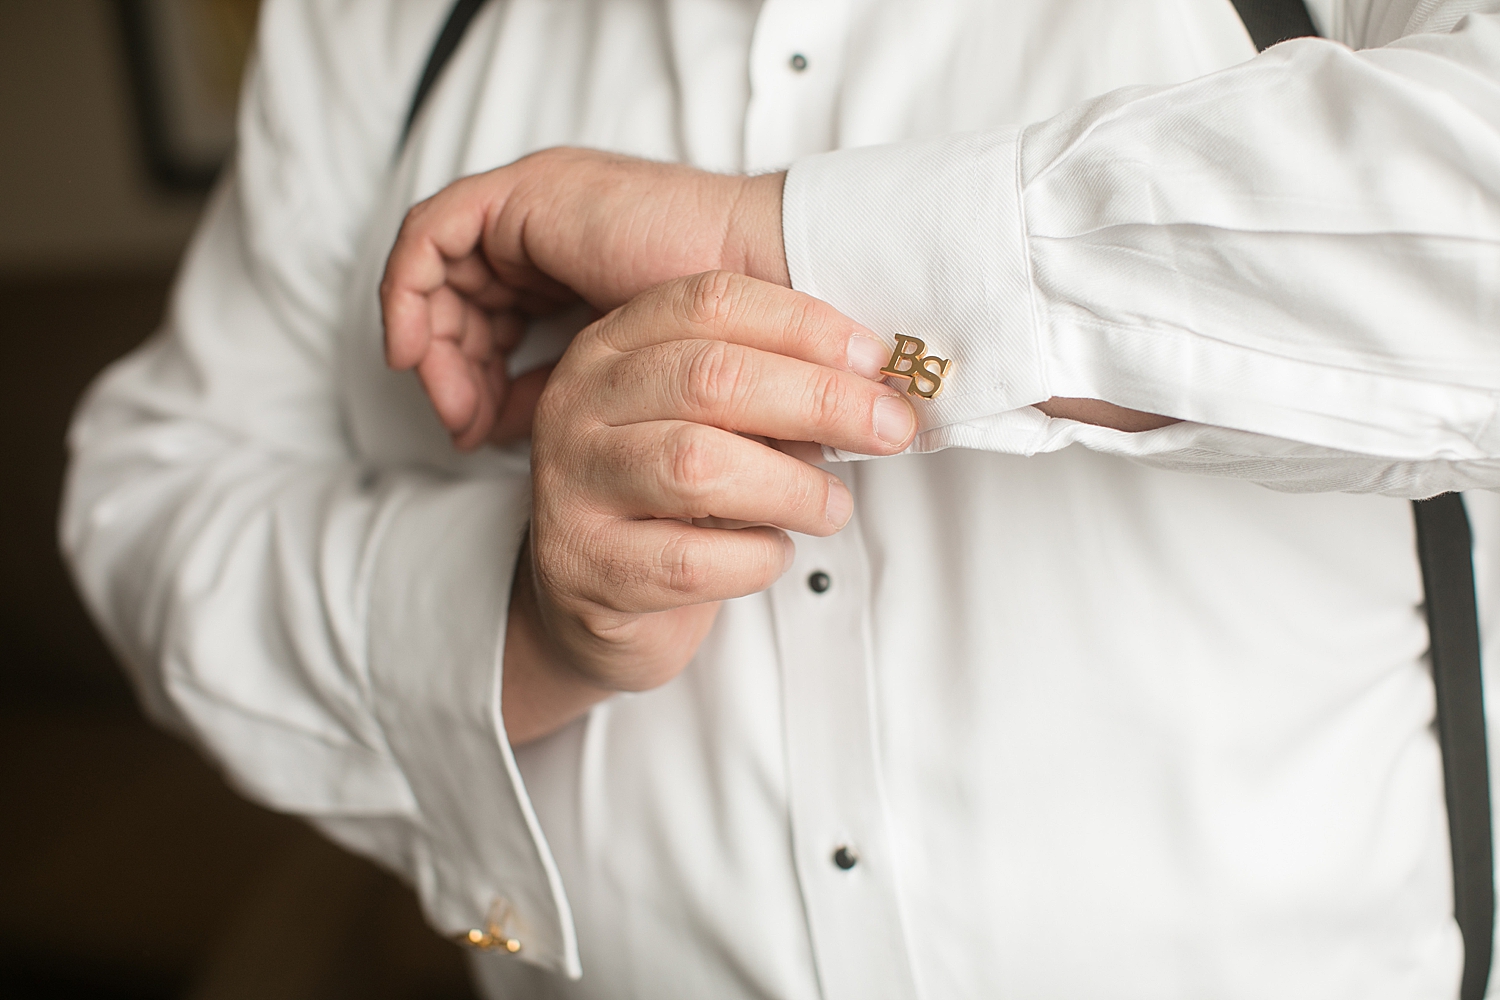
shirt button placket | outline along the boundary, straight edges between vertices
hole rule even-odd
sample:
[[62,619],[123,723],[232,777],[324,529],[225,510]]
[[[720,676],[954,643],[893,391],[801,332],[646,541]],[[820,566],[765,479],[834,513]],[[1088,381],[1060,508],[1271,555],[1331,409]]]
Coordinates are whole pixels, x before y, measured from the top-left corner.
[[895,865],[875,749],[870,683],[868,563],[857,526],[852,524],[830,538],[799,538],[796,563],[770,593],[781,665],[789,803],[795,860],[805,906],[825,1000],[910,1000],[916,993],[897,892]]
[[852,8],[852,0],[764,0],[758,18],[751,50],[751,99],[745,118],[745,169],[752,171],[785,167],[798,157],[829,151],[836,143],[839,92],[838,83]]

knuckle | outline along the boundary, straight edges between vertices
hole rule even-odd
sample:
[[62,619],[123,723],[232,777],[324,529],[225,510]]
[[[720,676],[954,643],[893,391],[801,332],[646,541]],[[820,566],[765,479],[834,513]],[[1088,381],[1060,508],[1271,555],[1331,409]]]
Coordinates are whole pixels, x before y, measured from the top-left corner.
[[683,318],[688,324],[715,326],[733,309],[738,276],[725,271],[711,271],[686,278],[682,293],[678,298]]
[[556,432],[566,426],[569,414],[573,411],[566,398],[569,394],[563,389],[549,382],[538,399],[534,413],[532,435],[534,448],[544,441],[550,442]]
[[529,540],[531,567],[535,583],[544,593],[559,594],[570,592],[576,574],[577,550],[581,527],[576,520],[558,512],[539,513],[531,520]]
[[612,610],[624,610],[624,596],[638,590],[645,575],[637,565],[629,561],[616,558],[601,557],[588,560],[583,570],[595,585],[590,595],[596,602]]
[[594,490],[590,478],[591,471],[599,464],[601,450],[608,447],[608,440],[602,440],[597,427],[577,426],[571,423],[568,408],[542,410],[540,406],[534,420],[530,467],[534,498],[537,503],[544,501],[560,510],[591,508]]
[[661,583],[666,590],[689,599],[706,589],[712,573],[708,552],[702,543],[686,533],[675,536],[662,547],[658,557]]
[[845,381],[837,373],[830,370],[819,369],[809,388],[809,416],[817,427],[824,428],[834,426],[843,420],[851,403],[849,390]]
[[697,410],[717,410],[738,396],[748,375],[745,353],[722,341],[703,341],[691,348],[685,361],[683,373],[683,386],[686,404]]
[[565,457],[552,448],[536,449],[533,457],[531,473],[533,492],[538,503],[544,499],[561,508],[565,506],[573,491],[572,477]]
[[571,355],[577,357],[595,357],[603,351],[618,353],[620,349],[615,345],[617,328],[621,315],[630,306],[626,305],[615,309],[586,326],[575,336],[564,354],[564,359]]
[[798,296],[790,309],[790,315],[785,332],[788,348],[804,356],[827,339],[829,331],[823,304],[808,296]]
[[557,594],[568,592],[570,580],[565,570],[566,554],[560,551],[556,545],[544,542],[533,536],[533,564],[531,568],[535,585],[542,593]]
[[542,434],[556,430],[566,432],[571,427],[592,423],[598,392],[595,385],[598,377],[598,366],[579,361],[576,355],[565,355],[547,379],[537,400],[534,415],[533,441]]
[[667,442],[665,467],[669,478],[668,489],[687,500],[694,509],[689,513],[694,517],[707,516],[707,512],[698,510],[725,472],[726,458],[722,444],[699,425],[688,424],[672,432]]
[[828,487],[825,479],[816,475],[816,469],[812,474],[803,473],[790,476],[783,488],[784,502],[788,510],[800,512],[821,511],[826,507]]
[[412,236],[416,230],[420,229],[434,210],[435,196],[425,199],[412,206],[405,215],[398,234],[398,239]]
[[640,573],[629,561],[618,558],[619,543],[618,532],[611,532],[609,521],[602,521],[579,509],[549,510],[546,517],[534,516],[532,528],[533,571],[538,588],[556,598],[564,597],[607,604],[611,597],[626,594],[639,580]]

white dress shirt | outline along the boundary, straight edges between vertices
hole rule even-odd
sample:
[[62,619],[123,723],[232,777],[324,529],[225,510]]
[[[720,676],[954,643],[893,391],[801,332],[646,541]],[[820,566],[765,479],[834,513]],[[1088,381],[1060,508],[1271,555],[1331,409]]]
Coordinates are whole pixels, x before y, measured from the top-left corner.
[[[246,88],[237,161],[213,197],[159,335],[100,378],[76,419],[62,534],[81,586],[156,717],[196,739],[245,793],[404,873],[444,933],[496,924],[519,952],[475,955],[484,989],[511,998],[1217,998],[1430,998],[1456,995],[1463,945],[1453,920],[1447,830],[1408,496],[1500,487],[1500,20],[1500,3],[1474,0],[1322,0],[1313,11],[1329,40],[1292,41],[1259,57],[1227,0],[492,0],[472,28],[396,160],[398,128],[448,0],[271,0]],[[783,225],[793,281],[889,337],[912,333],[955,366],[941,399],[917,402],[923,431],[910,455],[834,466],[855,495],[854,520],[831,539],[799,538],[795,566],[767,592],[728,603],[687,671],[657,691],[614,697],[556,735],[512,752],[500,721],[501,634],[530,492],[525,448],[455,454],[413,377],[383,367],[376,281],[404,209],[453,179],[564,142],[747,172],[790,165]],[[1469,493],[1489,663],[1500,655],[1500,499]],[[1187,421],[1134,435],[1047,418],[1030,405],[1054,395],[1096,397]],[[536,328],[518,367],[561,349],[570,327]]]

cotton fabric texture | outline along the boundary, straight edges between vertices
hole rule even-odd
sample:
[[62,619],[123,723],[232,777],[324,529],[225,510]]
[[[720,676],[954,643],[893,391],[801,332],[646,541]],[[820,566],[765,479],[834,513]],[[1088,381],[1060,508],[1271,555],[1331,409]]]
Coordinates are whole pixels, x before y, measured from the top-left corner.
[[[1500,662],[1500,422],[1500,3],[1449,0],[1322,0],[1312,8],[1326,39],[1289,42],[1258,57],[1228,0],[491,0],[445,73],[398,160],[391,160],[412,90],[447,0],[269,0],[243,104],[239,149],[187,257],[162,332],[100,378],[77,416],[61,533],[79,582],[155,717],[199,743],[248,797],[307,817],[332,838],[405,874],[440,931],[466,932],[502,900],[521,954],[475,956],[489,995],[536,998],[1425,998],[1455,995],[1461,966],[1409,497],[1468,489],[1487,663]],[[385,370],[375,285],[404,210],[453,179],[564,142],[740,172],[789,167],[783,222],[793,282],[890,338],[916,334],[956,368],[909,455],[832,465],[853,490],[855,518],[837,537],[797,539],[796,565],[768,592],[731,602],[684,675],[654,692],[614,697],[559,734],[512,752],[500,721],[501,634],[530,495],[525,447],[454,454],[412,375]],[[1134,435],[1044,417],[1032,403],[1086,395],[1188,421]],[[557,354],[576,325],[537,328],[517,367]]]

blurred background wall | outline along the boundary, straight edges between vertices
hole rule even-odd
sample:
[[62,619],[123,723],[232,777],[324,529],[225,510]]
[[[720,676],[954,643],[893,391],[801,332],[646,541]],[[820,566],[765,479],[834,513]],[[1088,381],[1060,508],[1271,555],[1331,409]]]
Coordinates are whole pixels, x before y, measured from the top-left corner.
[[166,271],[176,259],[196,219],[201,197],[155,185],[149,172],[128,72],[120,12],[115,4],[74,0],[0,0],[0,134],[5,152],[0,158],[0,272],[11,277],[91,271]]
[[93,374],[147,336],[161,316],[173,268],[190,234],[227,135],[240,61],[254,19],[255,0],[0,0],[0,450],[6,466],[0,498],[0,920],[0,998],[459,998],[469,995],[458,950],[423,927],[411,894],[394,879],[322,842],[298,822],[240,801],[190,748],[144,724],[113,660],[78,604],[56,553],[55,523],[67,417]]

